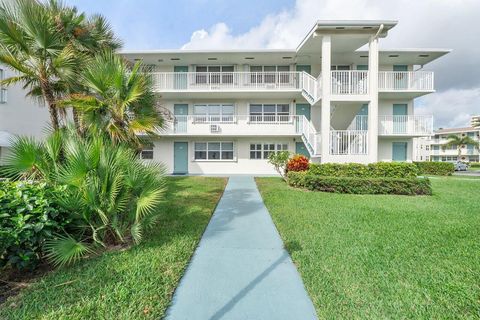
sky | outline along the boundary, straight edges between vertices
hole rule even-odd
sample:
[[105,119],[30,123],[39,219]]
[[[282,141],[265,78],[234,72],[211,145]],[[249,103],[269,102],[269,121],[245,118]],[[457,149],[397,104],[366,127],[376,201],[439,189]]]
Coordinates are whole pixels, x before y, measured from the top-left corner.
[[178,49],[295,48],[317,20],[350,19],[376,19],[399,20],[398,25],[390,31],[388,37],[380,41],[380,48],[441,48],[452,49],[451,53],[424,67],[425,70],[435,71],[435,87],[438,92],[416,99],[416,114],[434,114],[434,127],[451,127],[468,126],[471,114],[480,114],[480,31],[480,0],[286,0],[139,0],[66,0],[67,4],[73,5],[90,14],[99,13],[107,17],[116,33],[124,41],[124,49]]

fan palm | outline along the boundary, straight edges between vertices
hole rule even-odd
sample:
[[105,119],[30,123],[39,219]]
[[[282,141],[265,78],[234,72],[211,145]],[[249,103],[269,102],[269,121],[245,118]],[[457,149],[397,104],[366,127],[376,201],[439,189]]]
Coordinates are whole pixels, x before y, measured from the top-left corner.
[[48,242],[47,248],[48,256],[55,265],[62,265],[74,261],[98,248],[114,244],[131,243],[139,243],[145,230],[155,222],[158,215],[158,206],[162,199],[164,190],[163,169],[159,164],[143,164],[131,148],[120,143],[115,144],[107,137],[87,133],[85,136],[80,137],[72,126],[55,132],[43,142],[36,142],[30,139],[20,138],[13,143],[12,151],[7,160],[7,172],[15,177],[47,180],[50,184],[65,186],[65,191],[57,200],[70,214],[71,224],[66,233]]
[[27,96],[36,98],[48,106],[52,128],[56,130],[59,126],[59,111],[57,107],[57,98],[68,92],[78,90],[79,84],[76,77],[77,71],[86,57],[92,56],[94,52],[104,48],[117,48],[121,44],[115,38],[104,18],[100,16],[93,16],[87,19],[84,13],[79,14],[75,8],[66,7],[60,2],[53,0],[47,3],[33,0],[13,0],[0,2],[0,61],[14,71],[15,75],[2,81],[6,85],[20,83],[27,92]]
[[444,147],[451,147],[455,146],[457,149],[458,155],[457,159],[459,162],[461,158],[462,148],[466,145],[472,145],[477,148],[479,147],[479,142],[468,136],[463,136],[463,137],[456,135],[452,134],[447,136],[448,141],[444,144]]
[[73,94],[62,101],[62,105],[72,106],[78,110],[83,121],[87,127],[98,132],[104,132],[115,142],[125,142],[138,149],[143,144],[139,136],[155,136],[163,125],[163,117],[157,109],[155,104],[156,100],[153,91],[153,85],[151,77],[142,71],[141,62],[137,62],[133,66],[110,50],[106,50],[93,58],[86,66],[80,77],[82,84],[89,89],[89,94]]

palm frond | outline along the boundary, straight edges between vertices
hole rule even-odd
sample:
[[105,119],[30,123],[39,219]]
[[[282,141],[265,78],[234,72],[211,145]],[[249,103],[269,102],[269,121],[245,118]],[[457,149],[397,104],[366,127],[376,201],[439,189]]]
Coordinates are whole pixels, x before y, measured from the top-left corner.
[[52,240],[48,240],[45,245],[45,249],[47,253],[46,257],[55,267],[59,267],[70,264],[76,262],[86,255],[94,252],[92,246],[85,242],[79,241],[70,236],[58,236],[58,238]]

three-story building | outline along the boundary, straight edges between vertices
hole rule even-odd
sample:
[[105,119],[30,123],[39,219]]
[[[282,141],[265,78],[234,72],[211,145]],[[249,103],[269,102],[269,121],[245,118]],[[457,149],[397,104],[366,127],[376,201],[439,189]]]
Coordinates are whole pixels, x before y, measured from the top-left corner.
[[396,25],[397,21],[318,21],[295,49],[265,50],[157,50],[127,51],[120,53],[131,62],[141,60],[153,77],[160,107],[166,118],[166,126],[141,154],[142,158],[165,163],[171,174],[271,174],[274,170],[267,160],[269,153],[285,150],[306,155],[314,162],[348,162],[367,163],[381,161],[412,161],[413,138],[432,135],[433,131],[433,116],[414,114],[414,98],[434,92],[434,72],[422,69],[428,63],[446,54],[450,50],[430,49],[401,49],[379,50],[379,40],[387,36],[390,29]]

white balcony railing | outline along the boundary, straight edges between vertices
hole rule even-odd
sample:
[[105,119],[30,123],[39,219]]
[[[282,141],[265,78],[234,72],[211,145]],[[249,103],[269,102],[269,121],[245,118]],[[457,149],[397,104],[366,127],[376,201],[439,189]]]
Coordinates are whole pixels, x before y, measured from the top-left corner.
[[379,135],[423,135],[428,136],[433,134],[433,116],[429,115],[384,115],[379,117]]
[[368,71],[349,70],[347,71],[331,71],[331,95],[363,95],[368,94]]
[[368,154],[368,131],[364,130],[330,130],[330,154],[335,155],[364,155]]
[[434,73],[430,71],[379,71],[379,91],[434,91]]
[[187,115],[185,116],[175,116],[174,121],[167,123],[162,134],[172,135],[209,135],[213,134],[232,135],[302,135],[304,116],[280,115]]
[[303,86],[303,81],[302,72],[152,72],[151,74],[157,91],[207,91],[252,90],[301,90]]

